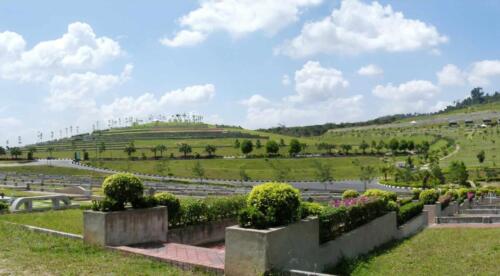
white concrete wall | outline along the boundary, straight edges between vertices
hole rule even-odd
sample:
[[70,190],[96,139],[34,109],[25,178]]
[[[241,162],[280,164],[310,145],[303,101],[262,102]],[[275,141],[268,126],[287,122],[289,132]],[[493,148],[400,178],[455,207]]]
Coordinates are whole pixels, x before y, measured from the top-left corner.
[[197,225],[193,225],[180,228],[169,229],[167,236],[167,242],[186,244],[193,245],[199,245],[211,243],[220,242],[225,240],[225,231],[226,227],[232,226],[237,224],[237,219],[231,218],[233,219],[226,219],[218,221],[209,222]]
[[423,230],[428,224],[428,212],[424,210],[421,214],[413,218],[398,228],[397,238],[399,239],[403,239],[411,236]]
[[100,245],[115,246],[162,241],[166,241],[168,229],[168,216],[166,207],[154,207],[156,208],[137,209],[113,212],[106,212],[84,211],[84,241],[87,243]]
[[[369,252],[375,248],[399,237],[395,212],[391,212],[339,237],[323,244],[319,244],[319,224],[317,218],[308,219],[285,227],[275,228],[265,230],[245,229],[235,226],[226,229],[226,236],[225,273],[230,276],[235,275],[259,275],[271,269],[288,270],[295,269],[316,272],[322,272],[326,267],[335,265],[342,257],[352,258]],[[420,222],[426,222],[425,216]]]

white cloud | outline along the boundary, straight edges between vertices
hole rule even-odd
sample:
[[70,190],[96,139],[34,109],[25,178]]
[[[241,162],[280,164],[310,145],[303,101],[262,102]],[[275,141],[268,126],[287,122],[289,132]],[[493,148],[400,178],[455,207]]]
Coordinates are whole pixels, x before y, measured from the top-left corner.
[[86,109],[95,107],[95,102],[94,98],[100,94],[128,80],[132,72],[133,66],[129,64],[124,69],[121,75],[100,75],[93,72],[79,73],[75,73],[63,76],[61,75],[54,76],[49,85],[50,89],[50,93],[49,97],[45,99],[51,109],[58,110],[63,110],[69,107]]
[[124,97],[115,99],[111,104],[101,106],[100,111],[101,117],[106,119],[126,116],[141,117],[145,117],[151,114],[164,112],[166,109],[170,112],[179,111],[189,106],[197,105],[210,101],[215,95],[215,86],[212,84],[206,84],[204,85],[196,85],[167,92],[159,98],[150,93],[146,93],[136,98],[132,97]]
[[496,77],[500,80],[500,60],[482,60],[484,61],[475,62],[472,66],[472,68],[468,76],[468,81],[473,85],[486,85],[490,84],[491,78]]
[[60,38],[53,40],[43,41],[35,45],[32,49],[26,50],[25,48],[26,44],[22,36],[15,33],[5,32],[0,35],[0,57],[8,57],[7,62],[0,64],[0,77],[7,79],[12,79],[24,81],[45,81],[50,80],[52,76],[66,74],[70,72],[91,70],[98,68],[108,61],[113,59],[123,54],[119,44],[115,41],[107,37],[97,37],[90,25],[80,22],[76,22],[68,25],[67,33],[63,34]]
[[298,94],[288,97],[288,100],[295,102],[316,102],[325,100],[333,97],[337,95],[345,88],[349,86],[349,82],[343,78],[342,72],[334,68],[328,68],[322,67],[320,63],[315,61],[308,61],[301,69],[295,72],[295,89]]
[[173,39],[165,38],[160,39],[160,43],[166,46],[173,47],[189,46],[193,46],[200,43],[206,39],[206,35],[200,32],[197,31],[193,31],[183,30],[179,32],[178,32]]
[[282,84],[283,86],[287,86],[290,85],[291,81],[290,82],[290,78],[286,73],[284,76],[283,74],[282,80]]
[[384,114],[391,113],[425,112],[436,111],[437,106],[434,103],[434,98],[438,95],[440,91],[439,87],[428,81],[424,80],[414,80],[395,86],[390,83],[384,86],[382,85],[377,85],[372,92],[375,96],[385,100],[385,105],[383,106]]
[[373,90],[373,94],[378,97],[385,99],[394,100],[408,100],[429,99],[435,96],[439,92],[439,88],[430,82],[423,80],[413,80],[408,82],[400,84],[399,86],[394,86],[390,83],[384,86],[382,85],[377,85]]
[[357,72],[359,75],[366,76],[373,76],[382,75],[383,73],[383,69],[378,66],[373,64],[369,64],[360,68]]
[[165,38],[161,40],[162,44],[172,47],[187,46],[191,46],[200,43],[212,32],[221,31],[229,33],[232,37],[238,37],[258,31],[263,31],[270,34],[273,34],[288,25],[298,20],[299,15],[303,8],[320,4],[323,0],[288,0],[284,1],[266,0],[202,0],[198,8],[181,17],[178,22],[183,29],[175,34],[174,38],[171,39]]
[[439,85],[446,86],[460,86],[465,84],[466,76],[467,75],[463,72],[456,66],[452,64],[447,64],[438,72],[437,73],[438,81]]
[[323,123],[335,121],[351,121],[359,118],[363,113],[362,104],[363,96],[359,95],[355,95],[349,96],[342,93],[349,84],[343,77],[342,72],[336,69],[322,67],[319,62],[309,61],[300,69],[295,72],[295,93],[276,101],[272,101],[259,94],[254,95],[240,102],[247,107],[246,120],[244,124],[246,127],[255,128],[275,126],[279,124],[292,125],[307,125],[313,123]]
[[419,20],[405,18],[404,14],[393,10],[390,5],[383,6],[377,2],[366,4],[357,0],[343,0],[339,9],[333,9],[331,15],[319,21],[309,22],[304,25],[299,35],[278,48],[276,52],[295,57],[303,57],[321,53],[350,54],[356,54],[365,52],[382,51],[393,52],[410,51],[428,48],[434,49],[439,45],[448,41],[447,37],[440,35],[435,27]]

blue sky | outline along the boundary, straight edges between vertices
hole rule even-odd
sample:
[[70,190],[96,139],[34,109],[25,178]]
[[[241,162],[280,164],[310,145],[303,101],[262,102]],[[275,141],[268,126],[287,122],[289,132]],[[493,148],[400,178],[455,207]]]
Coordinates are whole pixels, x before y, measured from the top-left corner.
[[103,127],[109,120],[127,117],[146,118],[150,115],[185,113],[202,114],[208,122],[240,125],[251,128],[364,120],[382,115],[405,112],[428,112],[435,111],[456,99],[464,98],[473,86],[483,86],[488,93],[497,90],[500,83],[499,28],[500,1],[398,1],[256,0],[198,1],[80,1],[0,1],[0,90],[3,96],[0,105],[0,146],[8,139],[11,146],[17,144],[17,137],[21,136],[24,144],[35,141],[38,132],[44,132],[44,141],[53,130],[55,138],[71,126],[81,132],[90,130],[98,119]]

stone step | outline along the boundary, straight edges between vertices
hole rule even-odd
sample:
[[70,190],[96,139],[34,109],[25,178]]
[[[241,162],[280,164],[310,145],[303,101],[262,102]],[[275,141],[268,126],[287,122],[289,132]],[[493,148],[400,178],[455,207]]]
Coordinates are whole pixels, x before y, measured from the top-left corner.
[[436,223],[440,224],[447,223],[500,223],[500,215],[484,216],[474,215],[462,216],[458,215],[460,216],[442,217],[437,217],[436,219]]
[[500,205],[474,205],[470,207],[472,208],[470,209],[500,209]]
[[463,214],[492,214],[490,215],[500,214],[500,209],[466,209],[460,212]]

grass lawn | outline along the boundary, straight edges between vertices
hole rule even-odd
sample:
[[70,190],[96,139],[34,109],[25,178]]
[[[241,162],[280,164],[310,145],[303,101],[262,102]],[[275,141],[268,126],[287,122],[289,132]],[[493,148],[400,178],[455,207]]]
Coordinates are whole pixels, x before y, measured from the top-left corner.
[[[183,177],[196,177],[192,169],[199,160],[205,171],[205,178],[240,179],[240,171],[243,167],[251,179],[259,180],[266,179],[275,179],[276,171],[271,165],[290,170],[286,179],[294,180],[308,180],[317,178],[314,163],[316,160],[331,166],[332,174],[335,179],[354,179],[358,177],[359,173],[359,166],[352,164],[357,160],[360,164],[367,165],[371,165],[377,167],[382,164],[380,157],[374,157],[350,157],[287,159],[213,159],[191,160],[172,160],[165,162],[165,176],[169,170],[174,176]],[[105,168],[138,173],[159,174],[158,167],[161,161],[142,160],[134,161],[121,160],[119,161],[104,161],[97,164]]]
[[67,210],[50,211],[27,213],[21,213],[0,215],[0,221],[6,221],[15,223],[28,225],[60,231],[75,234],[83,234],[83,211],[79,209],[69,209]]
[[500,271],[499,261],[500,257],[500,228],[476,229],[454,228],[456,229],[429,229],[411,238],[379,250],[363,258],[344,262],[338,267],[335,272],[342,275],[468,275],[499,275]]
[[28,231],[18,226],[0,223],[0,275],[205,275],[200,272],[180,270],[167,264],[161,263],[137,256],[129,256],[92,246],[84,245],[81,240],[75,240]]
[[91,176],[95,177],[108,176],[105,174],[84,170],[71,168],[51,166],[39,165],[33,166],[26,166],[0,167],[0,172],[11,172],[33,174],[43,174],[52,175],[73,176]]
[[28,197],[44,195],[46,194],[34,192],[28,191],[17,190],[5,188],[0,188],[0,193],[2,193],[6,196],[11,197]]

